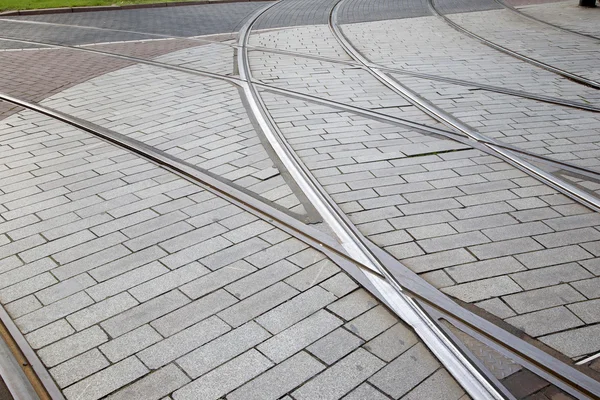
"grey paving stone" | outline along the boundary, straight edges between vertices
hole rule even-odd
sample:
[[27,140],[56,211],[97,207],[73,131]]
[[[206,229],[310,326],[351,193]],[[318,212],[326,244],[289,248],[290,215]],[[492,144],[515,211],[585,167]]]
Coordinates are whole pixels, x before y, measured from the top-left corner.
[[336,299],[334,295],[318,286],[312,288],[257,318],[256,321],[270,332],[274,334],[278,333],[324,307]]
[[32,295],[30,295],[5,305],[6,310],[13,319],[24,315],[32,312],[41,308],[42,308],[42,304]]
[[560,264],[592,258],[593,256],[580,247],[575,245],[571,246],[568,246],[552,249],[537,251],[516,256],[517,259],[527,267],[531,269]]
[[449,295],[457,298],[463,301],[472,302],[488,299],[494,297],[501,296],[522,291],[522,290],[516,283],[506,276],[500,276],[462,284],[442,289],[442,291]]
[[409,400],[432,399],[434,398],[442,400],[462,400],[464,395],[464,390],[459,386],[451,375],[444,369],[439,369],[416,387],[404,396],[403,399]]
[[301,270],[300,268],[291,263],[286,260],[281,260],[271,265],[249,275],[225,287],[226,290],[240,299],[246,298],[275,283]]
[[100,346],[99,348],[106,357],[113,363],[121,360],[159,341],[163,340],[163,337],[159,334],[149,325],[144,325],[127,333]]
[[390,327],[396,323],[397,318],[381,305],[379,305],[347,323],[345,327],[352,332],[365,340],[369,340]]
[[512,279],[520,285],[523,289],[527,290],[550,286],[593,277],[593,275],[591,274],[577,263],[569,263],[522,272],[515,273],[510,275]]
[[9,303],[18,299],[37,292],[58,282],[54,276],[49,271],[41,274],[37,275],[13,285],[0,290],[0,301],[4,304]]
[[303,270],[286,279],[285,282],[299,290],[304,291],[334,275],[340,270],[331,260],[325,259],[307,267]]
[[598,352],[600,349],[600,324],[595,324],[597,325],[588,326],[575,329],[564,332],[557,333],[541,337],[540,340],[551,347],[570,357],[574,357],[581,356]]
[[70,335],[76,331],[63,319],[56,321],[30,333],[31,334],[26,335],[26,339],[33,349],[38,349]]
[[476,305],[496,316],[503,319],[509,317],[516,315],[514,311],[509,308],[501,299],[497,298],[486,300],[476,303]]
[[151,322],[152,327],[154,328],[165,337],[170,336],[202,320],[207,317],[217,313],[233,304],[237,301],[233,296],[223,290],[221,290],[194,301]]
[[73,295],[25,315],[15,320],[16,325],[20,328],[23,333],[27,333],[64,317],[72,313],[88,306],[94,302],[88,295],[83,292],[80,292]]
[[268,248],[249,257],[246,257],[246,261],[259,268],[272,264],[275,262],[288,257],[306,248],[308,246],[294,238],[292,238]]
[[[399,398],[406,394],[437,369],[439,368],[439,363],[434,359],[426,348],[422,343],[418,343],[386,366],[369,379],[369,382],[387,394],[394,398]],[[398,375],[404,377],[404,379],[397,379]]]
[[456,282],[461,283],[507,274],[523,270],[526,268],[513,257],[502,257],[499,258],[472,263],[446,268],[445,270]]
[[294,296],[299,292],[283,282],[278,282],[272,286],[245,299],[239,302],[233,306],[219,313],[218,316],[233,327],[239,326],[273,308]]
[[597,298],[600,297],[600,278],[592,278],[594,279],[589,279],[571,283],[572,286],[589,299]]
[[343,400],[361,400],[365,399],[376,400],[388,400],[389,398],[385,395],[367,383],[363,383],[347,395],[343,397]]
[[369,341],[363,347],[386,362],[390,362],[419,341],[415,333],[401,323],[397,323],[385,331]]
[[93,348],[107,341],[108,337],[97,325],[84,331],[72,335],[39,350],[38,354],[46,366],[54,366],[75,356]]
[[586,300],[581,294],[567,284],[560,285],[532,290],[503,297],[503,300],[509,305],[518,313],[523,313],[535,311],[560,305],[567,304],[577,301]]
[[108,320],[101,323],[102,328],[112,337],[115,338],[134,329],[150,322],[161,316],[190,302],[190,300],[178,291],[172,291],[133,308],[113,317]]
[[79,245],[71,247],[58,253],[53,254],[53,258],[60,264],[65,264],[88,255],[108,248],[125,241],[127,238],[119,232],[115,232],[98,239],[91,240]]
[[600,299],[596,299],[594,300],[590,300],[574,304],[568,305],[568,308],[587,324],[591,324],[593,323],[600,322]]
[[479,232],[466,232],[468,233],[463,233],[440,237],[422,240],[418,240],[418,244],[427,252],[435,252],[470,246],[489,242],[489,239],[487,238]]
[[416,273],[420,273],[439,269],[455,265],[463,264],[475,261],[477,259],[464,249],[453,249],[455,250],[450,250],[433,254],[429,254],[417,257],[402,260],[403,263]]
[[440,211],[438,212],[434,212],[422,214],[405,216],[394,218],[387,220],[397,229],[405,229],[413,227],[424,226],[438,223],[442,223],[456,220],[454,216],[447,211]]
[[252,238],[248,240],[234,245],[209,256],[202,259],[201,262],[213,271],[233,263],[257,252],[269,247],[268,243],[258,238]]
[[89,351],[71,359],[51,369],[49,371],[61,389],[100,370],[108,366],[110,364],[103,355],[96,349],[93,349]]
[[232,245],[231,242],[220,236],[213,238],[206,241],[179,251],[161,259],[161,262],[171,269],[175,269],[217,252]]
[[90,275],[99,282],[101,282],[151,262],[167,254],[163,250],[156,246],[154,246],[147,249],[142,250],[118,259],[114,261],[106,263],[102,263],[96,268],[90,271]]
[[174,392],[172,396],[174,400],[182,400],[187,399],[194,400],[198,399],[215,400],[220,398],[246,382],[259,375],[273,365],[268,359],[255,350],[251,349],[245,353],[226,363],[180,389]]
[[67,316],[67,321],[78,331],[82,330],[131,308],[139,304],[129,293],[122,293],[113,297],[112,297],[83,309],[71,315]]
[[159,262],[155,261],[100,283],[87,289],[87,293],[96,301],[100,301],[131,288],[146,281],[167,273],[169,270]]
[[318,399],[338,399],[353,389],[386,364],[363,349],[359,348],[352,353],[321,373],[292,393],[293,398],[300,400],[320,398]]
[[336,362],[341,358],[345,356],[364,343],[364,341],[343,328],[338,328],[309,346],[306,349],[328,365],[330,365]]
[[76,399],[83,400],[95,400],[104,397],[119,388],[141,377],[149,372],[138,359],[134,357],[130,357],[92,375],[65,389],[63,393],[68,400]]
[[172,271],[164,274],[130,289],[129,293],[131,293],[138,301],[143,302],[171,290],[179,287],[184,284],[210,272],[208,269],[198,263],[191,263]]
[[320,286],[332,293],[337,297],[342,297],[356,289],[358,287],[356,283],[343,272],[341,272],[321,283]]
[[346,320],[350,320],[377,305],[377,301],[362,288],[345,296],[327,307],[327,309],[333,312]]
[[341,325],[342,321],[325,310],[321,310],[287,329],[274,336],[258,346],[257,349],[275,362],[280,362],[317,340]]
[[326,367],[306,353],[301,352],[284,361],[236,390],[227,396],[230,400],[253,400],[251,399],[262,400],[277,399],[320,372]]
[[72,278],[61,282],[45,289],[40,290],[34,295],[45,305],[49,304],[69,296],[85,289],[97,283],[87,274],[82,274]]
[[504,320],[517,328],[521,329],[531,336],[535,337],[576,327],[583,325],[582,321],[566,308],[561,306],[561,307],[552,308],[512,317]]
[[[24,261],[28,263],[53,254],[60,252],[60,251],[95,238],[95,236],[89,231],[85,230],[56,240],[28,250],[21,252],[20,256]],[[28,238],[36,238],[32,236]]]
[[183,285],[179,289],[188,296],[193,299],[195,299],[205,295],[233,281],[235,281],[257,270],[257,269],[242,259],[225,267],[215,271],[193,281]]
[[143,350],[137,354],[138,358],[149,368],[153,370],[163,366],[189,352],[229,331],[230,327],[218,318],[213,316],[175,334]]
[[324,259],[325,257],[322,253],[310,247],[307,248],[293,255],[286,258],[289,261],[303,268],[307,267],[316,263],[319,261]]
[[270,337],[269,333],[254,322],[251,321],[225,334],[187,354],[177,360],[177,364],[189,375],[193,378],[203,375],[212,369],[224,363],[255,346]]
[[515,239],[491,243],[470,247],[469,249],[475,256],[481,260],[529,252],[542,249],[542,246],[531,238],[521,238],[519,239]]
[[10,270],[0,275],[1,280],[0,285],[2,287],[7,287],[48,271],[52,270],[56,265],[54,261],[48,258],[45,258],[31,263],[27,263],[24,265]]
[[141,379],[111,395],[107,399],[114,400],[122,399],[131,400],[137,399],[142,400],[157,400],[181,387],[191,381],[182,371],[173,364],[170,364],[145,376]]
[[547,248],[570,245],[571,244],[577,244],[592,241],[600,240],[600,232],[592,228],[581,228],[572,230],[546,234],[544,235],[535,236],[535,239]]

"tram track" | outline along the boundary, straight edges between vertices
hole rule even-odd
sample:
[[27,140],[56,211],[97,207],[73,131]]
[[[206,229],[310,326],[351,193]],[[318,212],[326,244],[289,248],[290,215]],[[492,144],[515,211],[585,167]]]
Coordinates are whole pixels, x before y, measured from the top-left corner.
[[512,150],[508,150],[507,146],[498,144],[498,141],[487,138],[466,124],[441,109],[400,83],[378,68],[370,66],[370,61],[363,56],[350,42],[344,35],[337,21],[337,11],[342,1],[340,0],[332,10],[329,22],[330,29],[338,42],[353,59],[365,66],[368,72],[383,85],[437,121],[457,132],[461,133],[475,141],[481,143],[495,154],[516,167],[536,177],[540,180],[557,188],[562,192],[569,194],[596,211],[600,211],[600,199],[584,190],[552,175],[531,163],[516,157]]
[[[470,359],[466,358],[459,348],[419,304],[404,292],[401,284],[376,254],[363,236],[325,191],[299,158],[287,141],[270,114],[259,92],[255,87],[249,60],[247,45],[251,29],[260,16],[274,6],[270,5],[261,11],[241,29],[239,42],[242,47],[242,55],[238,58],[240,75],[248,84],[244,89],[252,111],[260,122],[261,129],[298,185],[331,228],[343,246],[351,256],[378,271],[386,280],[387,285],[380,281],[372,283],[388,298],[387,304],[406,322],[414,328],[416,332],[430,349],[471,396],[477,399],[498,398],[511,398],[510,393],[497,384],[489,374],[482,373]],[[582,399],[586,397],[579,392],[581,385],[564,386],[560,381],[559,386]],[[598,382],[593,382],[591,393],[600,393]],[[335,15],[338,2],[329,16]],[[330,17],[330,27],[333,25]]]
[[589,39],[600,40],[600,37],[579,32],[572,30],[544,20],[538,18],[530,15],[508,4],[502,0],[493,0],[497,3],[508,10],[526,19],[540,23],[549,26],[558,30],[564,32],[577,35],[581,37],[585,37]]
[[593,80],[584,77],[554,66],[536,59],[532,58],[489,40],[467,29],[453,21],[440,11],[439,11],[434,2],[434,0],[427,0],[431,11],[436,16],[440,18],[447,24],[459,32],[478,41],[487,46],[512,57],[528,63],[535,66],[546,70],[573,81],[579,84],[596,89],[600,89],[600,82]]
[[[576,101],[549,96],[492,85],[485,84],[437,75],[417,72],[404,69],[390,67],[371,62],[369,65],[390,73],[400,74],[434,81],[438,81],[517,97],[588,111],[600,113],[600,107]],[[238,44],[196,37],[189,37],[142,32],[138,31],[63,24],[40,21],[19,20],[11,18],[1,18],[0,22],[7,21],[11,23],[32,24],[95,30],[100,31],[144,35],[165,40],[183,40],[205,44],[212,44],[224,46],[234,49],[240,49]],[[360,62],[342,60],[324,56],[260,46],[253,46],[247,45],[247,49],[269,53],[278,54],[327,62],[334,64],[354,66],[365,68]],[[92,43],[83,45],[69,46],[73,48],[88,47],[102,45],[106,43]],[[54,46],[66,46],[59,44],[54,44]],[[131,42],[140,42],[135,40]]]
[[[376,111],[354,106],[320,97],[274,86],[256,81],[255,85],[273,92],[330,106],[387,122],[416,129],[424,133],[436,135],[455,140],[461,141],[462,139],[454,130],[444,130],[427,125],[410,121],[399,117],[389,115]],[[179,66],[132,56],[83,47],[66,45],[0,36],[0,40],[4,40],[44,46],[51,48],[66,49],[91,53],[150,66],[203,77],[222,80],[239,87],[243,86],[244,80],[240,78],[198,69]],[[594,180],[600,179],[600,173],[564,161],[556,160],[513,146],[489,139],[480,135],[475,141],[481,144],[494,146],[506,150],[523,154],[530,158],[543,163],[592,178]],[[578,201],[587,197],[581,190],[570,185],[566,188],[561,185],[551,181],[551,176],[542,172],[548,178],[543,181]],[[363,64],[356,60],[356,64],[368,71],[375,69],[383,71],[391,70],[384,67],[373,66],[366,59]],[[479,149],[498,156],[497,151],[479,145]],[[468,142],[462,142],[473,147],[473,141]],[[247,50],[255,50],[255,47],[248,46]],[[593,207],[589,201],[584,202]],[[503,158],[510,162],[510,158]],[[474,138],[467,134],[466,137]]]
[[[427,307],[435,307],[479,331],[485,332],[487,337],[493,337],[522,354],[537,361],[541,360],[549,365],[556,365],[556,360],[525,342],[516,342],[511,345],[506,344],[518,339],[505,332],[501,332],[492,324],[468,312],[446,298],[440,292],[436,293],[419,278],[410,273],[407,269],[364,238],[337,207],[303,165],[277,128],[261,98],[257,88],[291,94],[295,93],[257,82],[252,78],[248,57],[247,43],[253,23],[259,18],[260,13],[243,28],[240,41],[243,54],[238,59],[241,69],[246,70],[246,75],[238,79],[217,74],[208,75],[195,71],[199,75],[226,80],[240,87],[255,100],[255,108],[264,120],[260,127],[268,127],[275,140],[281,140],[280,151],[288,151],[289,163],[297,163],[297,176],[306,180],[307,185],[313,185],[314,199],[321,202],[322,210],[332,214],[329,219],[339,225],[339,233],[351,242],[341,240],[342,246],[317,234],[316,230],[307,236],[304,228],[287,227],[288,231],[295,231],[295,235],[303,236],[315,246],[325,247],[326,252],[343,261],[359,267],[366,273],[372,286],[384,293],[401,297],[393,302],[387,299],[386,303],[394,310],[408,305],[413,310],[401,310],[400,314],[422,329],[428,329],[440,337],[442,348],[439,352],[452,352],[459,350],[424,312],[419,303],[424,301]],[[99,127],[71,116],[2,94],[3,100],[37,111],[101,137],[138,154],[197,182],[208,179],[199,175],[198,169],[172,157],[168,157],[150,147]],[[475,398],[505,398],[506,394],[502,394],[466,359],[461,357],[462,352],[458,351],[454,356],[455,360],[447,361],[454,368],[462,368],[464,372],[461,376],[466,385],[473,385],[472,389]],[[600,393],[597,382],[564,364],[567,382],[576,381],[573,385],[583,389],[583,395]],[[216,180],[211,189],[247,208],[254,207],[253,201],[241,201],[239,192],[231,192],[231,187]],[[287,218],[283,215],[277,215],[268,209],[257,209],[263,216],[279,222]],[[174,67],[181,72],[191,72],[188,68]],[[399,122],[397,118],[380,114],[381,118],[389,118]],[[415,301],[405,293],[413,295],[421,301]],[[304,97],[309,96],[295,92],[296,96]],[[161,63],[151,62],[155,66]],[[133,61],[132,57],[124,56]]]

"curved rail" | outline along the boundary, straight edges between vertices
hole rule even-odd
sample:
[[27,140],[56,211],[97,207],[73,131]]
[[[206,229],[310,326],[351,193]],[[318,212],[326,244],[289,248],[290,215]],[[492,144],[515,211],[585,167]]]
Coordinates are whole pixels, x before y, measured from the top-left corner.
[[[388,122],[417,129],[424,133],[444,136],[453,140],[462,140],[454,132],[443,130],[397,117],[379,113],[375,111],[338,102],[307,94],[300,93],[292,90],[279,88],[255,81],[255,85],[289,96],[300,98],[341,109],[350,111]],[[241,78],[211,72],[197,69],[179,66],[141,58],[82,47],[43,42],[0,36],[0,40],[5,40],[45,46],[53,48],[61,48],[91,53],[138,63],[151,66],[204,77],[223,80],[243,88],[245,81]],[[555,166],[560,166],[577,173],[597,179],[599,173],[562,161],[553,160],[543,156],[496,141],[492,142],[484,137],[479,137],[478,142],[484,144],[491,144],[497,147],[526,155],[539,161]],[[570,185],[571,191],[549,181],[545,181],[568,196],[589,206],[593,207],[579,195],[580,191],[585,196],[585,192]],[[376,68],[370,65],[364,57],[364,63],[356,62],[370,73],[383,68]],[[480,147],[481,151],[492,152],[491,154],[498,155],[495,151],[486,147]],[[245,49],[252,49],[248,45]],[[511,159],[505,158],[509,163]],[[341,38],[345,40],[342,34]],[[358,56],[362,57],[358,52]]]
[[551,23],[525,13],[511,5],[507,4],[502,0],[494,0],[499,4],[509,10],[519,15],[524,18],[546,25],[561,31],[577,35],[591,39],[596,40],[600,40],[600,37],[579,32],[563,27],[553,23]]
[[451,20],[439,11],[435,6],[433,0],[428,0],[428,4],[433,14],[441,18],[449,25],[456,30],[466,35],[479,41],[487,46],[533,65],[569,79],[577,83],[596,89],[600,89],[600,82],[595,81],[553,66],[522,54],[500,45],[470,31]]
[[238,60],[240,76],[248,84],[243,88],[248,102],[263,132],[296,182],[335,234],[342,245],[352,257],[379,273],[385,279],[375,279],[367,275],[372,284],[386,297],[387,303],[394,312],[414,329],[428,347],[471,396],[477,399],[505,399],[504,395],[480,372],[416,302],[404,292],[401,286],[373,252],[364,238],[324,190],[300,160],[272,119],[253,81],[249,60],[247,45],[252,27],[259,17],[275,4],[271,4],[260,11],[240,29],[239,45],[243,48]]
[[[387,72],[411,76],[424,79],[444,82],[467,87],[473,87],[487,91],[499,93],[557,105],[593,112],[600,112],[600,107],[576,101],[557,98],[508,88],[452,78],[389,67],[373,63],[369,64]],[[193,41],[205,44],[215,44],[236,49],[240,47],[236,44],[229,43],[197,37],[190,37],[142,32],[138,31],[64,24],[41,21],[19,20],[9,18],[5,19],[0,18],[0,21],[7,21],[11,23],[33,24],[66,27],[113,32],[125,33],[143,35],[165,40],[174,39]],[[248,49],[270,53],[279,54],[318,60],[336,64],[351,65],[364,68],[364,66],[358,62],[342,60],[323,56],[305,53],[258,46],[247,46]],[[90,46],[102,44],[101,43],[75,46],[69,46],[72,48],[79,48],[83,46]],[[4,37],[4,39],[11,40],[11,38]],[[59,46],[57,43],[52,45]],[[102,53],[107,55],[107,52]]]
[[329,24],[333,34],[340,44],[353,59],[365,66],[370,74],[381,83],[436,120],[478,142],[483,144],[495,153],[518,168],[557,188],[562,192],[578,200],[596,211],[600,211],[600,199],[593,195],[577,187],[554,176],[530,163],[515,156],[512,152],[507,150],[505,145],[501,145],[496,141],[485,137],[467,125],[442,110],[390,77],[379,69],[371,66],[368,60],[357,50],[352,46],[339,27],[336,14],[339,4],[344,0],[340,0],[331,12]]
[[[477,142],[482,144],[507,161],[543,181],[547,182],[553,186],[569,192],[573,195],[585,197],[586,203],[596,210],[600,210],[600,200],[579,189],[556,178],[525,161],[517,158],[513,154],[494,144],[468,126],[429,103],[376,68],[370,67],[367,59],[357,51],[343,34],[337,22],[337,9],[343,0],[339,0],[330,15],[329,24],[333,34],[340,44],[353,59],[367,67],[375,78],[390,89],[437,120],[468,136]],[[553,370],[550,374],[563,389],[579,398],[584,398],[579,391],[582,382],[579,378],[588,381],[585,377],[580,377],[567,383],[565,386],[563,382],[564,376],[560,376]],[[593,396],[600,396],[600,385],[594,381],[587,389],[587,393]],[[544,363],[540,359],[536,360],[532,357],[534,364],[531,368],[548,376],[544,369]]]
[[[283,214],[280,219],[262,203],[257,206],[250,203],[245,204],[239,200],[239,196],[243,197],[244,193],[240,193],[216,179],[199,172],[199,169],[177,159],[136,141],[109,131],[71,116],[36,105],[5,96],[0,96],[6,100],[25,107],[30,108],[104,138],[145,157],[191,180],[203,180],[210,190],[246,208],[255,207],[254,212],[259,212],[278,223],[283,220],[282,229],[292,232],[317,246],[326,253],[360,267],[368,277],[367,285],[371,282],[376,282],[383,292],[393,296],[397,291],[407,287],[407,291],[426,301],[431,305],[441,307],[447,312],[472,326],[477,326],[491,336],[499,338],[508,342],[512,338],[509,333],[497,328],[492,324],[461,308],[438,291],[433,290],[425,283],[408,270],[398,270],[399,263],[389,257],[386,253],[367,242],[366,247],[387,266],[397,266],[392,272],[392,279],[400,274],[403,280],[403,285],[391,291],[388,278],[384,279],[380,273],[367,265],[361,263],[361,259],[350,255],[342,248],[318,231],[314,228],[313,236],[305,234],[306,227],[302,224],[302,228],[298,229],[300,223],[296,220],[286,223],[291,217]],[[250,85],[245,81],[229,77],[211,75],[215,78],[224,78],[231,83],[241,86],[262,87],[269,90],[278,91],[283,89],[273,88],[254,82]],[[518,342],[515,346],[521,348],[523,354],[527,354],[527,350],[534,353],[539,350],[524,342]],[[393,118],[382,114],[380,118],[388,118],[397,123]],[[170,68],[191,73],[185,68]],[[420,307],[415,303],[418,312]],[[207,75],[194,71],[199,75]],[[549,357],[548,363],[553,363]],[[420,124],[410,123],[416,126]]]

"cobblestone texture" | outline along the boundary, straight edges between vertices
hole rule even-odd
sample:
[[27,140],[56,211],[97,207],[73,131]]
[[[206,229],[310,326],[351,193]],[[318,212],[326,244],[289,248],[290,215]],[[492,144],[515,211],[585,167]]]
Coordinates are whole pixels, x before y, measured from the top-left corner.
[[[570,283],[592,281],[598,272],[584,266],[596,256],[588,250],[600,238],[596,215],[500,160],[476,150],[467,149],[446,140],[436,139],[398,127],[363,119],[348,113],[265,93],[266,102],[275,115],[302,115],[310,120],[329,119],[348,122],[347,128],[316,128],[283,118],[279,126],[295,149],[323,186],[364,234],[399,260],[448,294],[463,301],[474,303],[525,330],[528,334],[546,341],[545,335],[565,329],[558,321],[560,314],[554,314],[555,323],[547,323],[543,332],[536,327],[537,311],[563,305],[579,310],[570,327],[583,325],[583,313],[589,313],[593,305]],[[488,305],[492,299],[500,300],[512,311],[508,314]],[[580,353],[569,352],[572,357],[591,352],[587,345],[580,348]],[[352,151],[336,152],[348,143],[356,144]],[[561,349],[555,340],[554,347]],[[519,315],[518,320],[509,317]]]
[[[248,213],[190,183],[139,158],[77,130],[26,110],[3,120],[3,131],[21,129],[21,136],[2,133],[0,201],[6,209],[0,215],[2,265],[0,299],[69,399],[129,398],[158,399],[171,393],[173,399],[195,398],[216,399],[229,393],[228,398],[276,398],[289,392],[308,393],[323,385],[338,399],[370,379],[419,344],[413,333],[320,253]],[[380,359],[365,342],[383,340],[390,331],[412,343],[395,351],[396,357]],[[353,339],[355,346],[336,349],[312,343],[327,339],[333,331]],[[218,254],[235,248],[234,242],[254,241],[252,249],[230,257],[226,263],[215,264]],[[367,304],[359,312],[344,313],[336,306],[361,293]],[[192,222],[204,214],[224,208],[234,210],[200,224]],[[426,379],[429,374],[445,370],[435,361],[428,361],[430,370],[413,384]],[[331,378],[339,382],[341,374],[348,377],[342,385],[331,385]],[[265,229],[243,229],[259,222]],[[26,234],[20,229],[27,220],[30,227]],[[433,360],[427,351],[420,350],[425,358]],[[366,331],[359,327],[369,320]]]

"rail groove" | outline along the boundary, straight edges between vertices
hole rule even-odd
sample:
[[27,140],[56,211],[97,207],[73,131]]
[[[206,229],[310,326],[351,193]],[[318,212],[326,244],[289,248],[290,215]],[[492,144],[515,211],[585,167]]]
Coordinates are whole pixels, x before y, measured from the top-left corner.
[[[366,284],[391,296],[405,296],[404,303],[390,303],[389,299],[383,299],[394,311],[407,303],[412,307],[412,313],[403,317],[428,318],[421,307],[405,294],[414,295],[420,299],[427,302],[429,306],[440,308],[446,313],[457,318],[475,329],[495,338],[506,346],[513,340],[518,341],[508,346],[528,358],[545,361],[550,365],[554,365],[555,360],[547,354],[501,330],[490,323],[461,308],[439,292],[432,291],[429,286],[384,252],[364,239],[342,213],[333,217],[343,229],[349,229],[348,236],[352,241],[353,235],[358,235],[359,243],[351,243],[342,240],[342,247],[318,231],[307,234],[305,226],[297,221],[293,223],[283,223],[284,230],[303,236],[304,240],[323,249],[327,253],[342,261],[359,267],[368,277]],[[204,176],[194,167],[161,153],[150,147],[109,131],[73,117],[4,95],[0,97],[7,101],[35,110],[94,134],[139,154],[191,180],[198,182],[203,180],[208,189],[244,207],[249,208],[279,223],[291,217],[284,215],[277,215],[265,205],[256,205],[252,200],[247,203],[238,199],[243,193],[232,191],[231,187],[209,176]],[[250,76],[240,79],[178,67],[168,66],[172,69],[183,72],[190,72],[213,78],[224,79],[243,88],[245,93],[255,92],[258,110],[265,120],[261,126],[266,126],[270,129],[277,129],[264,106],[256,88],[260,87],[266,90],[285,92],[289,95],[310,96],[274,88],[253,81]],[[580,383],[586,393],[600,394],[597,382],[566,365],[565,374],[567,381],[574,380]],[[248,39],[253,22],[250,22],[243,30],[243,41],[241,47],[245,55],[237,60],[250,72],[247,56],[248,47],[244,46]],[[472,381],[468,376],[463,376],[463,381],[476,385],[489,387],[489,383],[480,375],[481,380]],[[461,359],[462,368],[476,376],[479,372],[465,359]],[[423,324],[418,318],[411,321],[422,329],[439,330],[435,324]],[[119,57],[160,67],[162,63],[150,62],[126,56]],[[445,340],[443,332],[439,331],[446,352],[452,349],[453,343]],[[485,387],[483,392],[477,392],[476,398],[504,398],[496,391],[496,397],[478,397],[485,396]],[[292,159],[295,155],[285,140],[281,145],[290,152]],[[315,197],[323,196],[321,201],[331,201],[325,193],[316,193]],[[386,118],[399,123],[398,119],[384,114],[379,114],[379,118]],[[405,120],[416,128],[425,129],[430,128]],[[337,206],[332,202],[322,207],[331,207],[335,212]],[[437,130],[439,134],[457,135],[451,132]],[[310,171],[304,171],[307,175],[310,184],[311,176]],[[312,177],[316,190],[321,190]],[[373,268],[373,264],[384,269]],[[437,129],[431,128],[430,134]],[[401,277],[402,285],[397,282]],[[277,132],[272,132],[277,139]],[[305,168],[300,162],[300,169]]]
[[[543,181],[548,183],[564,192],[568,192],[584,201],[590,207],[596,210],[600,210],[600,200],[594,196],[550,175],[531,164],[517,157],[510,152],[496,145],[491,141],[447,113],[431,104],[378,69],[369,66],[369,62],[363,55],[358,52],[344,35],[337,22],[337,11],[343,0],[339,0],[331,11],[329,25],[333,34],[340,44],[352,58],[366,66],[374,77],[385,86],[393,91],[438,121],[467,136],[486,147],[498,156]],[[595,382],[585,390],[587,394],[580,393],[581,383],[587,380],[581,375],[574,380],[563,380],[569,367],[561,364],[559,368],[563,374],[547,369],[547,365],[540,359],[533,358],[521,359],[527,364],[529,369],[548,379],[555,384],[578,398],[585,398],[589,395],[597,397],[600,393],[600,384]],[[484,335],[484,339],[489,340],[490,336]]]
[[377,68],[370,66],[369,62],[349,41],[344,35],[337,22],[337,10],[342,0],[340,0],[332,10],[330,17],[329,24],[333,34],[340,44],[353,59],[366,66],[369,73],[382,84],[408,101],[436,120],[476,141],[482,143],[492,151],[518,168],[557,188],[562,192],[576,199],[596,211],[600,211],[600,199],[586,191],[560,179],[528,162],[517,157],[512,152],[507,150],[505,145],[498,145],[498,142],[485,137],[467,125],[440,109]]
[[570,72],[565,70],[527,56],[491,41],[466,29],[455,22],[439,11],[436,7],[433,0],[428,0],[428,4],[433,14],[439,17],[443,20],[450,26],[461,33],[479,41],[487,46],[533,65],[569,79],[577,83],[596,89],[600,89],[600,82],[595,81]]
[[502,6],[526,19],[534,21],[551,27],[561,31],[595,40],[600,40],[600,37],[579,32],[549,22],[530,15],[508,4],[502,0],[493,0]]
[[[511,89],[502,87],[430,74],[423,73],[402,69],[389,67],[369,62],[369,65],[391,73],[395,73],[430,80],[444,82],[467,87],[474,87],[482,90],[504,94],[562,106],[594,112],[600,112],[600,107],[580,102]],[[198,37],[190,37],[150,33],[128,30],[53,23],[42,21],[35,21],[0,18],[0,21],[8,21],[12,23],[35,24],[86,29],[143,35],[168,40],[180,40],[195,41],[205,44],[215,44],[239,50],[239,45],[225,42]],[[247,45],[248,49],[270,53],[318,60],[335,64],[350,65],[365,68],[361,63],[337,59],[324,56],[259,46],[253,46]],[[98,45],[93,43],[84,45],[70,46],[72,48],[84,47]],[[57,44],[48,44],[48,45],[60,46]],[[108,56],[108,51],[103,53]]]

